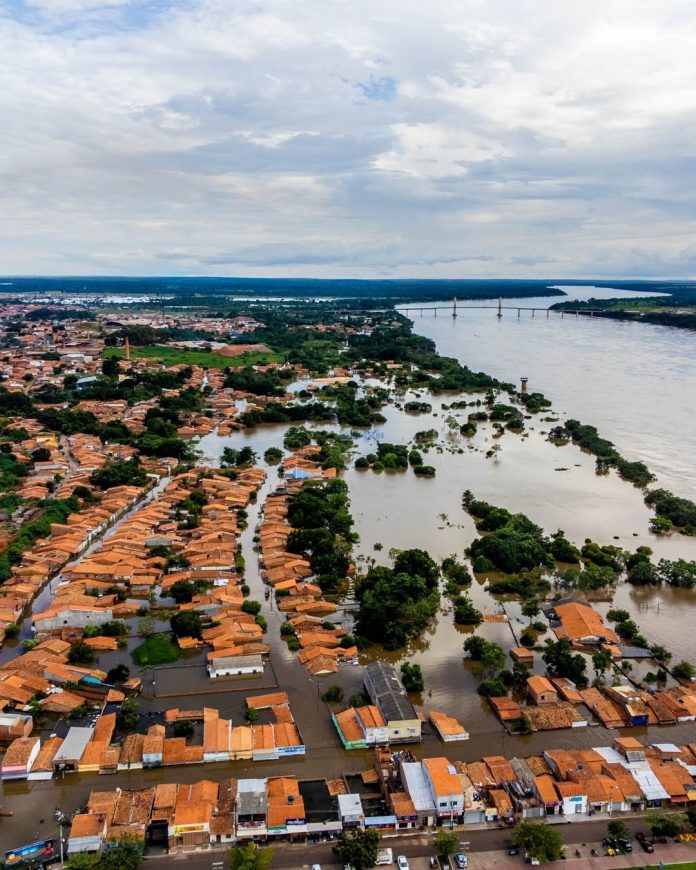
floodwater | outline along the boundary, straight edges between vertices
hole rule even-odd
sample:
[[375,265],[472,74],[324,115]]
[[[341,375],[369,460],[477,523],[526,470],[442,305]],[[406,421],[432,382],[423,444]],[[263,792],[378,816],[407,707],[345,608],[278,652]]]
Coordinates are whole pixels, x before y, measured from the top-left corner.
[[[554,403],[550,411],[528,418],[524,435],[508,433],[493,441],[491,424],[483,423],[471,440],[450,432],[445,420],[450,413],[463,422],[470,408],[454,411],[442,408],[461,396],[421,397],[433,405],[432,414],[406,414],[390,404],[384,411],[387,422],[357,437],[353,457],[373,451],[375,440],[409,444],[418,430],[436,428],[440,437],[425,459],[438,470],[435,479],[418,478],[412,473],[358,471],[351,467],[343,474],[350,488],[351,507],[360,541],[356,548],[359,569],[371,562],[388,565],[390,548],[423,547],[437,560],[453,553],[462,556],[476,534],[472,521],[461,508],[461,493],[468,488],[479,498],[525,513],[550,533],[561,527],[578,546],[587,538],[632,550],[641,545],[651,546],[655,557],[696,559],[696,540],[677,535],[660,539],[647,530],[652,513],[643,503],[642,492],[613,473],[597,476],[594,458],[571,444],[559,448],[546,440],[546,431],[555,424],[542,418],[574,416],[599,428],[628,458],[643,459],[659,476],[658,483],[686,496],[696,496],[696,473],[690,464],[696,438],[689,424],[686,398],[696,387],[696,361],[689,352],[692,334],[672,329],[581,317],[508,312],[499,320],[494,309],[459,310],[459,318],[426,316],[415,318],[415,330],[434,339],[440,352],[507,381],[528,376],[530,390],[542,390]],[[491,740],[507,749],[548,745],[594,745],[612,738],[600,728],[519,738],[505,736],[497,720],[476,693],[478,679],[474,665],[463,657],[462,644],[471,630],[454,625],[449,603],[445,597],[431,631],[404,651],[389,654],[375,646],[361,658],[386,657],[397,663],[408,660],[421,664],[425,678],[425,696],[415,699],[419,708],[441,710],[462,719],[473,738],[467,743],[446,747],[450,756],[471,758],[491,749]],[[692,657],[692,636],[685,610],[696,603],[696,590],[637,588],[622,584],[597,607],[604,612],[612,605],[628,609],[650,642],[666,644],[677,660]],[[269,446],[282,444],[283,426],[238,433],[224,440],[210,435],[199,444],[207,459],[215,461],[225,444],[251,443],[260,454]],[[510,622],[481,624],[477,632],[509,649],[524,625],[517,602],[504,603]],[[503,613],[503,606],[489,595],[485,581],[477,579],[469,592],[483,614]],[[349,694],[360,689],[361,668],[343,668],[336,680]],[[627,295],[609,288],[572,288],[574,298]],[[289,666],[288,653],[269,622],[269,640],[284,666]],[[505,300],[503,305],[547,307],[556,299]],[[494,442],[502,448],[494,460],[484,456]],[[314,687],[305,679],[304,697],[309,703]],[[689,726],[668,729],[674,741],[679,730],[690,733]],[[544,671],[540,658],[535,670]]]
[[[469,309],[460,304],[457,318],[412,315],[416,331],[434,340],[441,354],[455,357],[475,370],[482,370],[503,380],[517,382],[524,376],[529,378],[529,389],[543,392],[570,416],[595,426],[629,459],[643,460],[659,476],[659,484],[687,498],[696,499],[696,468],[693,462],[696,445],[691,403],[696,391],[696,336],[693,332],[676,328],[582,316],[536,313],[533,318],[530,311],[505,310],[499,320],[494,310]],[[572,299],[636,297],[635,293],[598,287],[559,287]],[[554,298],[504,300],[502,305],[546,308],[559,300]]]
[[[572,416],[596,426],[627,458],[644,460],[659,477],[659,484],[696,499],[696,471],[691,465],[696,439],[691,423],[689,401],[696,387],[696,357],[691,353],[692,333],[667,328],[582,317],[506,312],[499,321],[492,309],[459,310],[458,318],[425,316],[415,320],[415,330],[434,339],[440,352],[510,382],[527,375],[530,389],[543,391],[554,403],[551,410],[527,420],[525,434],[507,433],[493,441],[491,423],[481,424],[471,440],[450,432],[445,420],[450,413],[463,422],[469,410],[442,409],[456,398],[475,400],[477,396],[420,396],[433,405],[432,413],[413,415],[388,405],[385,424],[359,433],[345,478],[349,486],[352,511],[360,541],[354,552],[361,571],[372,561],[389,565],[389,548],[423,547],[437,560],[455,552],[461,558],[476,534],[473,523],[461,507],[461,493],[468,488],[479,498],[525,513],[550,533],[561,527],[576,545],[588,538],[632,549],[646,543],[658,557],[696,559],[696,539],[675,535],[661,540],[647,531],[651,512],[643,505],[642,492],[612,473],[598,477],[593,457],[571,444],[557,448],[545,439],[551,423],[541,418]],[[256,504],[249,507],[249,525],[240,538],[252,597],[262,602],[273,659],[266,679],[289,693],[293,711],[308,748],[304,761],[221,764],[133,772],[110,781],[91,775],[74,776],[61,782],[5,784],[14,812],[13,837],[33,836],[34,815],[21,815],[40,798],[47,806],[75,807],[83,802],[91,788],[132,787],[159,782],[276,774],[285,770],[306,778],[359,770],[369,765],[369,753],[343,752],[320,695],[330,683],[340,683],[347,696],[361,690],[362,668],[344,665],[335,677],[312,679],[278,635],[283,617],[265,597],[252,540],[262,503],[278,482],[277,469],[271,467]],[[469,760],[490,754],[525,755],[549,746],[574,747],[607,744],[617,735],[598,726],[518,737],[508,736],[477,691],[476,665],[464,659],[462,644],[471,631],[454,625],[449,601],[443,596],[442,607],[429,632],[405,650],[389,654],[375,646],[361,656],[362,663],[376,657],[420,663],[425,676],[425,692],[414,700],[419,711],[441,710],[462,720],[472,736],[468,742],[444,745],[427,734],[419,752]],[[677,659],[694,659],[690,609],[696,604],[696,591],[618,585],[612,603],[629,610],[649,641],[666,645]],[[438,470],[435,479],[418,478],[412,473],[358,471],[351,467],[354,457],[373,451],[375,440],[409,444],[418,430],[437,429],[438,440],[425,459]],[[240,722],[245,688],[230,680],[228,693],[212,695],[199,657],[189,657],[181,674],[181,688],[198,689],[198,695],[180,700],[153,697],[152,708],[213,706]],[[484,615],[506,614],[510,621],[484,623],[475,631],[509,650],[524,624],[517,601],[500,603],[489,595],[485,578],[476,578],[469,592]],[[197,444],[204,462],[217,463],[224,446],[252,445],[260,457],[268,446],[281,446],[286,426],[267,426],[222,438],[212,433]],[[655,741],[686,742],[694,740],[694,724],[629,732]],[[556,299],[520,300],[519,305],[546,307]],[[591,288],[585,297],[623,294]],[[484,457],[494,442],[502,448],[495,459]],[[351,626],[351,612],[339,612],[335,618]],[[596,605],[604,613],[612,604],[606,596]],[[161,687],[145,679],[148,696]],[[535,671],[543,672],[543,663],[537,655]],[[397,397],[400,403],[416,394]]]

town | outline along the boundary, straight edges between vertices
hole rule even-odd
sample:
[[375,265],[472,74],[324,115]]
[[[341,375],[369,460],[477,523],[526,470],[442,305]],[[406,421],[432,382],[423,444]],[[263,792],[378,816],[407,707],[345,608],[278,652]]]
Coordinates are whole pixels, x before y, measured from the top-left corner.
[[[305,842],[357,829],[389,833],[610,814],[678,811],[696,801],[696,672],[688,660],[672,661],[668,637],[646,638],[628,610],[609,605],[618,583],[694,585],[696,561],[651,559],[652,552],[546,533],[526,516],[479,500],[467,489],[459,500],[479,535],[431,558],[428,538],[394,548],[357,533],[359,485],[367,506],[388,482],[404,475],[424,492],[438,487],[440,462],[457,463],[468,453],[487,470],[504,442],[526,443],[551,405],[544,397],[441,358],[394,309],[364,313],[346,303],[278,308],[246,303],[228,314],[202,303],[201,310],[99,304],[87,299],[3,302],[0,441],[0,727],[3,824],[21,844],[52,839],[31,814],[14,817],[13,804],[31,807],[32,789],[73,788],[79,808],[56,811],[67,855],[97,855],[123,839],[171,852],[275,841]],[[431,699],[439,668],[415,661],[424,641],[459,668],[457,679]],[[570,421],[543,439],[547,449],[575,450],[584,432]],[[620,479],[650,474],[604,452]],[[678,535],[688,524],[658,514],[646,532],[661,541],[654,522],[665,519]],[[439,518],[442,536],[458,533],[452,520]],[[112,788],[94,785],[98,775],[113,775]],[[41,783],[20,796],[17,782]],[[445,646],[445,619],[457,650]]]

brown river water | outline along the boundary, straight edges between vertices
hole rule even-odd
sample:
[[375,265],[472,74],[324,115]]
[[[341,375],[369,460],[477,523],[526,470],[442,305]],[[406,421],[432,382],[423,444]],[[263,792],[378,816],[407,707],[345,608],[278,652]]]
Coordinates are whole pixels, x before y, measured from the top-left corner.
[[[369,559],[389,565],[389,548],[422,547],[437,559],[456,552],[461,557],[475,535],[473,524],[461,507],[461,493],[467,488],[483,499],[524,513],[551,533],[560,527],[578,545],[586,538],[631,549],[647,543],[658,557],[696,559],[696,540],[676,535],[660,540],[647,531],[651,512],[644,506],[641,491],[614,475],[596,476],[594,458],[570,444],[559,448],[546,441],[544,416],[573,417],[592,424],[629,459],[643,459],[658,476],[658,484],[688,498],[696,498],[696,470],[693,465],[696,442],[690,404],[696,392],[696,338],[689,331],[581,317],[505,312],[500,321],[493,310],[459,308],[459,317],[415,317],[415,331],[434,339],[440,352],[508,381],[529,377],[529,389],[543,391],[554,403],[550,412],[528,420],[524,436],[506,432],[496,443],[486,422],[472,439],[449,435],[442,406],[456,397],[421,397],[433,405],[433,414],[407,415],[390,404],[384,411],[387,423],[357,437],[353,457],[374,450],[374,439],[408,444],[417,430],[433,428],[439,431],[438,447],[429,450],[426,461],[438,470],[435,479],[416,478],[413,474],[346,470],[352,510],[360,540],[354,551],[360,568]],[[269,467],[269,476],[241,539],[252,597],[263,602],[276,684],[289,692],[293,711],[308,748],[305,760],[259,764],[222,764],[142,771],[116,777],[74,776],[62,782],[5,784],[5,792],[16,817],[0,824],[14,829],[12,839],[33,835],[35,817],[19,819],[40,800],[46,808],[79,806],[92,788],[135,787],[143,784],[291,772],[305,778],[362,769],[369,764],[369,754],[343,751],[319,696],[331,682],[344,686],[346,697],[361,689],[362,667],[343,666],[336,677],[312,680],[278,636],[282,616],[265,600],[252,540],[260,506],[278,481],[277,470]],[[571,747],[608,744],[616,734],[599,726],[518,737],[508,736],[478,694],[475,668],[464,658],[462,644],[470,631],[454,625],[448,600],[443,597],[441,610],[428,633],[404,651],[389,654],[376,647],[361,656],[363,662],[375,657],[420,663],[425,677],[424,695],[413,699],[419,709],[444,711],[462,720],[472,736],[468,742],[445,745],[427,735],[420,752],[470,760],[489,754],[530,754],[548,746]],[[621,583],[613,596],[613,605],[628,609],[649,641],[665,644],[678,659],[696,659],[692,628],[696,591],[635,587]],[[214,706],[239,721],[245,692],[205,695],[210,688],[200,658],[192,657],[176,678],[182,689],[200,693],[180,701],[153,696],[152,708]],[[284,426],[271,426],[222,438],[210,434],[198,444],[205,462],[216,462],[225,446],[252,445],[260,457],[268,446],[282,446]],[[482,624],[476,631],[507,649],[516,644],[513,632],[525,626],[515,601],[503,604],[511,622]],[[696,724],[687,723],[634,735],[678,743],[696,740]],[[469,593],[485,614],[502,613],[502,606],[487,593],[485,581],[476,580]],[[573,288],[573,299],[622,293]],[[520,305],[546,307],[556,299],[520,300]],[[484,455],[494,442],[502,448],[495,460]],[[603,613],[612,605],[608,598],[597,605]],[[463,422],[468,410],[452,412]],[[102,655],[103,668],[116,662]],[[158,692],[169,682],[162,673]],[[154,689],[148,674],[146,696]],[[544,671],[539,655],[536,672]]]

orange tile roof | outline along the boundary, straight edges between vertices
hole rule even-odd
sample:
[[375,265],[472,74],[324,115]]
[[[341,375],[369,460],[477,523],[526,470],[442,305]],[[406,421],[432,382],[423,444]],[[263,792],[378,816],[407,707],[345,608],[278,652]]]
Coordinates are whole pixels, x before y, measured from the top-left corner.
[[453,767],[448,759],[443,757],[425,758],[422,763],[427,770],[435,792],[439,796],[461,793],[461,788],[456,774]]

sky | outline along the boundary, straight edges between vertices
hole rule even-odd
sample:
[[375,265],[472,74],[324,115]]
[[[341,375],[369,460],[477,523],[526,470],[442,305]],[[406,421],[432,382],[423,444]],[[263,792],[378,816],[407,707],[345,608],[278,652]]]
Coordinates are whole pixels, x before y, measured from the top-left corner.
[[287,0],[0,0],[0,274],[212,275],[342,277],[696,277],[696,5],[683,0]]

